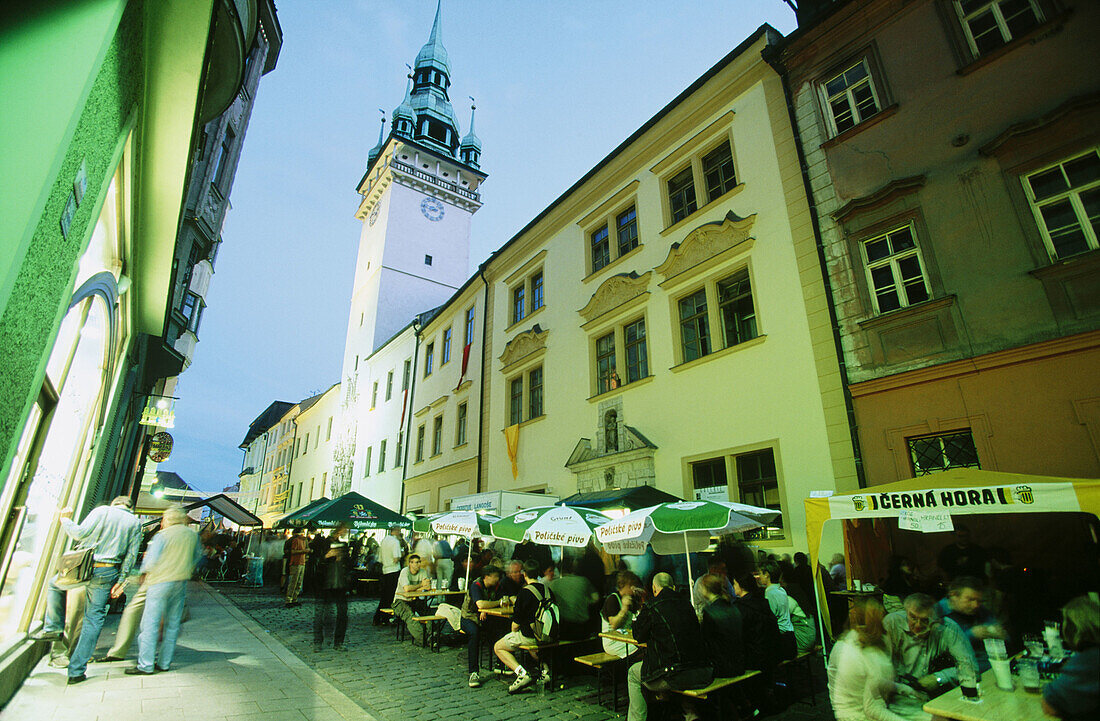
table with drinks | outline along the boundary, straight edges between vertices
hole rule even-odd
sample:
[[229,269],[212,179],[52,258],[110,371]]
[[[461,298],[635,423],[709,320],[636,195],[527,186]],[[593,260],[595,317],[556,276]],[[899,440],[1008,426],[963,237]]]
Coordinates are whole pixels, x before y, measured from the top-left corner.
[[1037,636],[1024,636],[1025,652],[1015,659],[1017,674],[1012,674],[1012,661],[1005,652],[1003,642],[985,642],[991,668],[977,679],[975,672],[960,668],[958,687],[926,703],[922,709],[936,719],[951,719],[959,721],[1042,721],[1049,718],[1043,712],[1041,705],[1041,686],[1048,681],[1041,677],[1040,669],[1048,676],[1053,675],[1051,666],[1064,660],[1065,656],[1057,630],[1048,628],[1044,634],[1045,639]]

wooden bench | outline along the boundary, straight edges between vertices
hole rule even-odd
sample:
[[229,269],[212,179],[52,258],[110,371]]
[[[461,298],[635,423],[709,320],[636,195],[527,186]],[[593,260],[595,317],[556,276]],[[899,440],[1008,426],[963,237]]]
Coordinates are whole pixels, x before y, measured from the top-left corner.
[[446,621],[446,617],[441,615],[429,615],[425,616],[414,616],[412,620],[425,625],[424,647],[438,650],[434,642],[434,637],[437,635],[438,629],[436,622]]
[[550,684],[551,690],[558,688],[556,681],[557,676],[555,659],[557,650],[578,644],[590,643],[599,639],[596,636],[579,639],[567,639],[531,644],[520,645],[518,648],[529,652],[534,651],[540,654],[539,658],[540,664],[544,658],[540,655],[544,651],[550,652],[546,661],[550,671]]
[[804,651],[798,653],[795,658],[786,660],[781,662],[777,665],[777,670],[782,668],[799,664],[804,662],[811,699],[811,705],[816,707],[816,689],[814,681],[813,665],[813,661],[822,649],[821,645],[816,645],[811,649]]
[[[625,658],[604,652],[601,652],[575,657],[574,662],[596,669],[597,673],[597,702],[602,705],[602,673],[605,668],[614,667],[625,660]],[[618,708],[618,681],[613,668],[611,672],[612,684],[612,703],[611,710],[615,712]]]
[[710,694],[714,693],[760,675],[760,671],[752,670],[740,675],[736,677],[731,677],[715,678],[708,686],[698,689],[680,690],[672,689],[672,692],[693,698],[702,700],[706,700]]

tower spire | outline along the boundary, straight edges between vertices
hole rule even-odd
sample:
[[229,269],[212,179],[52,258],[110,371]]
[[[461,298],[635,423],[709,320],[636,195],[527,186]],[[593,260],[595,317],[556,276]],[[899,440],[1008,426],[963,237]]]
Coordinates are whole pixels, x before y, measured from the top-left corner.
[[409,70],[405,95],[401,104],[394,110],[392,118],[393,122],[392,129],[395,134],[412,137],[416,123],[416,112],[412,105],[413,71],[411,67],[406,65]]
[[469,96],[471,101],[471,117],[469,130],[465,137],[463,137],[459,149],[460,159],[475,169],[479,169],[479,159],[482,148],[481,142],[475,132],[474,125],[476,109],[476,100],[471,96]]
[[375,147],[369,152],[367,162],[368,167],[379,156],[382,150],[384,142],[384,132],[386,121],[386,114],[384,110],[380,108],[379,111],[381,114],[381,123],[378,141]]

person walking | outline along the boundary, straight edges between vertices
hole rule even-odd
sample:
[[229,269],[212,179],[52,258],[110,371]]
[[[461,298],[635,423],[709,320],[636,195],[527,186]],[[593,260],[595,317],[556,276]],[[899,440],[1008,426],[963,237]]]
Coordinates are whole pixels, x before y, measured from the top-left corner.
[[288,572],[286,586],[286,607],[290,607],[300,605],[298,598],[301,592],[306,568],[307,558],[309,554],[309,544],[304,535],[303,529],[299,528],[294,530],[293,535],[289,541],[289,546],[287,554],[287,560]]
[[[59,521],[65,533],[78,542],[79,548],[93,550],[93,573],[86,585],[86,598],[83,622],[78,641],[70,654],[68,669],[68,684],[76,684],[86,680],[86,668],[94,652],[108,609],[111,598],[117,598],[124,588],[118,581],[127,577],[136,560],[141,540],[141,525],[131,510],[133,503],[128,496],[118,496],[107,506],[101,506],[92,510],[81,524],[77,524],[70,519],[71,509],[59,511]],[[66,592],[51,581],[49,585],[46,614],[43,628],[34,638],[41,640],[56,640],[60,637],[65,618]]]
[[348,526],[342,523],[335,529],[326,547],[319,546],[317,551],[324,550],[324,554],[317,559],[317,571],[314,581],[317,598],[315,606],[313,651],[320,651],[323,647],[326,628],[332,627],[332,607],[336,607],[336,617],[333,632],[333,648],[338,651],[345,650],[344,642],[348,619],[348,592],[350,567],[350,548],[347,538]]
[[[170,507],[163,513],[161,529],[152,540],[146,552],[142,568],[144,576],[143,583],[146,589],[146,606],[142,617],[138,645],[138,664],[124,672],[131,675],[149,675],[159,671],[168,671],[171,665],[185,604],[187,585],[202,553],[202,546],[198,534],[188,526],[188,516],[181,507]],[[164,625],[163,638],[157,647],[162,621]]]

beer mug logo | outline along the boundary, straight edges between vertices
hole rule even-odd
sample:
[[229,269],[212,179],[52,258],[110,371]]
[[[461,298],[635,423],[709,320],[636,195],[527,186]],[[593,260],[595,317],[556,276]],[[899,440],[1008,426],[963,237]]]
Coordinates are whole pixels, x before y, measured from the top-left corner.
[[1031,487],[1026,485],[1020,485],[1015,488],[1013,492],[1014,498],[1019,502],[1025,504],[1032,504],[1034,501],[1033,493]]
[[853,497],[853,503],[856,511],[862,512],[866,507],[865,502],[863,497],[858,495]]

